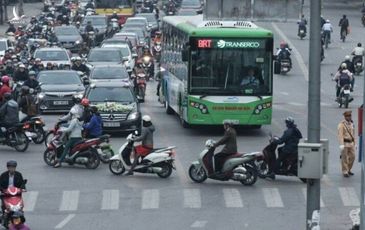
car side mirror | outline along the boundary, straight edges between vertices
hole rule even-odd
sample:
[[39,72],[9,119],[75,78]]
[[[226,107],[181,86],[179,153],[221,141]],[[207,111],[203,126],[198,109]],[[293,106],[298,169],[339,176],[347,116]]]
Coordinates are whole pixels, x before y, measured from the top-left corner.
[[181,52],[182,56],[182,61],[184,62],[188,62],[189,56],[189,50],[186,48],[181,51],[182,53]]
[[203,14],[203,10],[201,9],[200,9],[195,12],[198,14]]
[[123,57],[122,60],[123,62],[127,62],[129,60],[128,57]]

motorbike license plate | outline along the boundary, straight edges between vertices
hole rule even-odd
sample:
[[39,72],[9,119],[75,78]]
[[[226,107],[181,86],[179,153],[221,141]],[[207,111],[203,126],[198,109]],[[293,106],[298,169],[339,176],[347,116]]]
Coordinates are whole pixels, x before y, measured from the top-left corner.
[[304,32],[304,30],[300,30],[300,33],[303,34]]
[[350,94],[350,90],[344,90],[344,94]]
[[103,122],[103,126],[106,127],[119,127],[120,125],[120,123],[118,122]]
[[53,104],[56,105],[68,105],[68,101],[54,101]]
[[284,67],[283,70],[284,71],[288,71],[288,68]]

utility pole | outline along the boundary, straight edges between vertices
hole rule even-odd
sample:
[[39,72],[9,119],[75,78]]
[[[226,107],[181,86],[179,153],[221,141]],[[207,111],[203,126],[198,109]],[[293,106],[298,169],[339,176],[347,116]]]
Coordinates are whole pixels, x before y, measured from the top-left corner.
[[[310,34],[309,57],[309,74],[308,97],[308,143],[320,143],[320,103],[321,99],[320,95],[321,81],[320,72],[321,40],[320,25],[321,5],[321,1],[315,0],[310,0]],[[311,221],[313,212],[316,210],[320,211],[320,179],[307,179],[307,194],[306,229],[310,230],[309,220]]]
[[4,0],[0,0],[0,24],[3,25],[4,21]]
[[4,20],[7,21],[8,21],[8,16],[7,7],[9,0],[1,0],[4,4]]
[[[364,134],[365,128],[365,102],[365,81],[364,79],[363,97],[362,114],[362,134],[361,136],[362,140],[361,159],[361,194],[360,213],[360,230],[365,230],[365,193],[365,157],[364,159],[365,155],[365,132]],[[365,76],[365,70],[364,72],[364,78]],[[364,64],[364,59],[363,62]]]
[[18,13],[20,18],[23,14],[24,16],[23,2],[23,0],[19,0],[18,9]]

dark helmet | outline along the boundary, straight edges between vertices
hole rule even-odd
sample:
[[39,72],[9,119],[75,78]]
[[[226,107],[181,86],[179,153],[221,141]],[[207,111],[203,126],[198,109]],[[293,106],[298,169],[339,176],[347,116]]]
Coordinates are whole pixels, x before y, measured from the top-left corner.
[[223,125],[228,125],[226,126],[232,127],[233,125],[233,123],[231,121],[227,120],[226,119],[223,123]]
[[285,120],[286,125],[290,126],[294,125],[294,119],[293,118],[289,116],[289,118],[288,116]]
[[359,47],[363,46],[362,45],[360,42],[356,45]]
[[81,100],[80,97],[79,97],[76,95],[75,94],[72,98],[73,103],[78,104],[80,104]]
[[4,94],[4,99],[7,101],[11,100],[12,98],[11,92],[10,94],[9,92]]
[[30,89],[29,86],[24,85],[21,87],[21,91],[23,95],[28,94]]
[[7,162],[6,166],[9,167],[17,167],[17,162],[15,160],[11,160]]
[[20,218],[24,216],[23,212],[19,211],[15,211],[15,213],[14,211],[11,217],[14,218]]

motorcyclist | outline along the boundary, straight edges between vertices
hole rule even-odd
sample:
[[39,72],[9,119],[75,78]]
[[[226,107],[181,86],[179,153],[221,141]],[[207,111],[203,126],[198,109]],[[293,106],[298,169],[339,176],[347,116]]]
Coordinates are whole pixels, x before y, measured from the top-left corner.
[[362,63],[363,61],[363,57],[365,54],[365,49],[363,48],[361,43],[359,42],[357,45],[357,47],[355,47],[351,54],[353,55],[353,59],[352,60],[353,64],[357,63],[358,61]]
[[19,211],[17,211],[12,213],[11,218],[10,225],[8,226],[9,228],[9,230],[30,230],[30,228],[25,224],[25,220],[23,212]]
[[2,84],[0,88],[0,106],[1,104],[4,100],[4,96],[6,93],[10,93],[11,95],[12,89],[10,87],[10,76],[9,78],[7,75],[3,76],[2,75],[1,82]]
[[287,43],[283,41],[280,44],[280,48],[277,52],[276,54],[278,62],[281,63],[282,60],[285,59],[289,60],[290,65],[290,69],[292,66],[292,62],[290,57],[291,55],[291,51]]
[[83,42],[83,43],[78,53],[81,57],[83,54],[87,54],[86,55],[88,54],[90,49],[87,44],[87,42]]
[[162,39],[162,32],[161,31],[157,31],[155,32],[154,45],[156,45],[156,43],[161,43]]
[[86,4],[85,9],[94,9],[95,8],[94,5],[92,1],[90,1]]
[[86,26],[85,29],[86,34],[87,33],[91,31],[94,31],[95,32],[94,28],[91,21],[88,21]]
[[142,145],[135,146],[135,155],[134,160],[130,169],[126,175],[133,175],[133,171],[137,164],[140,157],[142,157],[142,158],[146,156],[152,151],[153,147],[153,133],[155,129],[154,125],[152,124],[151,117],[148,115],[144,115],[142,118],[142,128],[141,135],[137,137],[134,138],[133,141],[136,142],[142,141]]
[[[0,108],[0,127],[1,127],[7,128],[6,129],[14,125],[19,123],[19,109],[18,105],[16,101],[12,99],[12,95],[9,93],[5,93],[4,96],[5,102]],[[0,138],[5,138],[5,136],[1,129],[1,128],[0,129]]]
[[148,12],[151,13],[152,13],[154,8],[153,3],[152,1],[148,0],[144,0],[143,7],[144,5],[144,8],[148,9]]
[[236,137],[237,135],[232,123],[229,121],[224,121],[224,124],[223,122],[225,132],[223,138],[217,142],[215,143],[213,147],[215,148],[221,145],[225,145],[223,149],[218,153],[214,155],[216,172],[221,171],[222,167],[224,163],[224,159],[231,155],[233,155],[237,153],[237,144]]
[[348,32],[349,25],[349,21],[346,16],[347,15],[342,15],[344,16],[340,19],[339,24],[340,28],[341,26],[340,34],[341,39],[342,37],[343,31],[347,36]]
[[83,113],[81,119],[84,123],[88,123],[90,120],[93,114],[92,113],[89,100],[87,98],[83,98],[80,103],[83,107]]
[[71,120],[72,118],[72,113],[77,113],[78,117],[78,118],[82,118],[84,109],[82,105],[81,104],[81,99],[77,96],[73,96],[72,99],[74,104],[72,108],[70,110],[68,114],[64,116],[59,118],[59,122],[67,122]]
[[275,163],[275,164],[274,168],[271,167],[269,174],[272,178],[273,177],[272,175],[279,170],[283,161],[293,154],[298,154],[298,145],[299,141],[302,137],[302,135],[300,131],[297,127],[292,117],[288,117],[285,119],[285,123],[287,128],[284,132],[282,136],[280,138],[276,138],[272,141],[277,145],[284,144],[284,146],[278,148],[278,157]]
[[81,57],[76,57],[75,59],[75,63],[73,64],[71,69],[76,71],[80,71],[86,74],[89,74],[89,70],[87,66],[86,65],[82,63],[82,61]]
[[69,139],[67,143],[65,145],[64,150],[61,156],[57,161],[56,165],[53,167],[57,168],[62,166],[62,163],[66,156],[74,145],[76,143],[82,140],[82,124],[81,119],[79,114],[77,110],[72,108],[70,111],[71,121],[69,126],[63,130],[64,134],[69,133]]
[[305,35],[307,32],[307,27],[306,29],[307,21],[304,16],[303,14],[301,18],[301,19],[298,23],[298,36],[300,36],[300,30],[304,30]]
[[110,22],[112,19],[116,19],[119,20],[119,16],[118,16],[116,11],[113,11],[113,13],[110,18]]
[[352,74],[347,68],[346,62],[341,64],[341,69],[335,74],[334,79],[337,83],[336,92],[336,101],[337,101],[341,100],[339,98],[340,92],[342,87],[346,85],[350,85],[353,78]]
[[30,72],[29,70],[29,79],[24,82],[24,85],[30,87],[28,88],[34,89],[38,88],[39,84],[39,83],[36,79],[36,75],[35,71],[31,70]]
[[[354,73],[354,65],[352,61],[351,62],[351,58],[348,54],[347,56],[346,54],[345,59],[341,64],[343,63],[346,63],[347,67],[347,71],[348,70],[352,73]],[[339,70],[341,69],[341,65],[340,65],[338,69]]]
[[13,78],[15,82],[22,81],[24,82],[25,81],[29,79],[28,73],[26,69],[24,64],[20,64],[18,67],[18,70],[15,71],[14,76]]
[[331,43],[331,32],[333,32],[333,28],[330,22],[331,21],[327,19],[324,25],[322,26],[323,36],[324,38],[327,34],[328,38],[328,42]]
[[20,94],[20,98],[18,100],[18,104],[19,108],[22,113],[22,116],[20,122],[24,122],[37,115],[37,111],[34,103],[35,101],[34,95],[30,94],[30,88],[27,86],[23,85],[21,88]]
[[96,106],[91,106],[92,117],[91,118],[89,122],[85,123],[84,123],[83,127],[85,132],[86,132],[86,138],[96,138],[102,135],[102,119],[100,115]]

